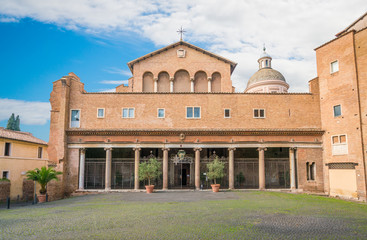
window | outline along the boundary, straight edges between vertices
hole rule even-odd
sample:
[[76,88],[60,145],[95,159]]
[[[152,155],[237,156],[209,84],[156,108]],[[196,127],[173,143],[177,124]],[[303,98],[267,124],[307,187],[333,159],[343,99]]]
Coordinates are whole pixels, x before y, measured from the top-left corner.
[[230,118],[231,117],[230,114],[230,109],[224,109],[224,118]]
[[104,118],[105,113],[105,109],[104,108],[100,108],[98,109],[97,110],[97,118]]
[[347,136],[344,134],[340,135],[335,135],[331,137],[332,143],[332,154],[335,155],[343,155],[348,154],[348,151]]
[[135,109],[133,108],[123,108],[123,110],[122,117],[125,118],[134,118],[134,113]]
[[160,118],[165,118],[165,109],[158,109],[158,113],[157,117]]
[[70,127],[73,128],[79,128],[80,126],[80,110],[71,110],[71,122]]
[[186,118],[191,119],[197,119],[201,118],[201,111],[200,107],[186,107]]
[[338,61],[333,61],[335,62],[331,62],[330,67],[330,72],[333,73],[340,71],[339,70],[339,68]]
[[42,147],[38,147],[38,158],[42,158],[43,148]]
[[306,164],[307,174],[307,180],[315,180],[316,170],[316,166],[315,162],[309,163],[311,162],[307,162]]
[[5,144],[4,155],[5,156],[10,156],[11,152],[11,143],[6,142]]
[[333,107],[334,113],[334,117],[342,116],[341,115],[341,105],[337,105]]
[[254,109],[254,113],[253,117],[256,118],[265,118],[265,109]]
[[9,171],[2,171],[2,179],[9,179]]

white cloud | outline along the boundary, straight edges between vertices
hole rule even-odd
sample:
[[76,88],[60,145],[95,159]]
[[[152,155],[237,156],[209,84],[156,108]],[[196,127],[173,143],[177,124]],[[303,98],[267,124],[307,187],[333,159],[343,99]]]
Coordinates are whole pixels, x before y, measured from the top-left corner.
[[0,17],[0,22],[2,23],[6,23],[19,22],[19,19],[12,17]]
[[100,89],[99,93],[100,92],[116,92],[116,89],[114,88],[112,89]]
[[[43,22],[52,23],[68,29],[83,31],[89,34],[93,34],[113,36],[114,33],[132,33],[133,38],[142,37],[150,40],[160,47],[179,40],[177,29],[182,25],[187,31],[184,39],[239,63],[232,77],[234,84],[238,90],[243,90],[250,76],[257,71],[257,59],[261,52],[262,43],[266,43],[268,52],[273,58],[273,67],[283,73],[291,87],[290,91],[307,91],[307,81],[316,76],[314,48],[329,40],[364,13],[365,0],[344,0],[322,1],[317,0],[299,1],[273,0],[254,1],[236,0],[189,0],[185,1],[175,0],[169,1],[151,0],[125,0],[121,1],[95,0],[0,0],[0,13],[10,18],[18,19],[28,17]],[[105,70],[110,73],[131,76],[131,72],[115,68]]]
[[99,83],[104,84],[110,84],[115,85],[128,84],[128,80],[103,80]]
[[8,120],[12,113],[19,115],[21,124],[30,125],[41,125],[46,124],[50,117],[50,112],[51,108],[50,103],[46,102],[35,102],[18,100],[8,99],[0,99],[0,121]]
[[126,76],[131,77],[132,75],[130,71],[129,70],[125,70],[115,67],[110,67],[106,69],[103,70],[109,73],[114,74]]

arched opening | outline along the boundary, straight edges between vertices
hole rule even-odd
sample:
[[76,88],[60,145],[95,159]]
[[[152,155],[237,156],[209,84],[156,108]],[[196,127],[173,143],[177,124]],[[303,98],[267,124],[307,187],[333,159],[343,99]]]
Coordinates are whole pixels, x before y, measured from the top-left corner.
[[213,73],[212,78],[212,92],[221,92],[221,74],[217,72],[215,73]]
[[170,92],[170,87],[169,74],[166,72],[161,72],[160,74],[159,72],[158,79],[158,92]]
[[201,71],[200,71],[196,73],[194,79],[195,79],[195,83],[194,92],[208,92],[208,83],[207,74],[205,72]]
[[150,72],[146,72],[145,74],[144,72],[143,79],[143,92],[152,92],[154,91],[153,74]]
[[190,92],[190,88],[191,88],[190,84],[190,80],[189,73],[185,70],[180,70],[176,72],[174,78],[174,92]]

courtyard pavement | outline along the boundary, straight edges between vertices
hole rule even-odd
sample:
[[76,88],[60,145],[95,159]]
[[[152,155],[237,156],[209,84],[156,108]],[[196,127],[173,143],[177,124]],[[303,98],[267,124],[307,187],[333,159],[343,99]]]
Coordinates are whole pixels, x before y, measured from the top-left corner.
[[170,191],[150,194],[135,192],[84,195],[47,203],[0,210],[0,239],[153,239],[367,239],[367,204],[346,201],[319,196],[273,192],[248,191],[242,192],[224,192],[214,193],[207,191]]

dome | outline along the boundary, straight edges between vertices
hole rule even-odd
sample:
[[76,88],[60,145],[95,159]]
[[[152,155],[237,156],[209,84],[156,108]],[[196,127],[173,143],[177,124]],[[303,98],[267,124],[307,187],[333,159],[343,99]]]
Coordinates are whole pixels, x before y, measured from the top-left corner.
[[262,81],[273,80],[280,80],[285,82],[285,79],[283,75],[279,72],[278,71],[271,68],[261,68],[248,80],[247,89],[249,86]]

